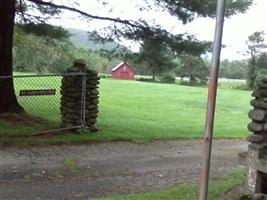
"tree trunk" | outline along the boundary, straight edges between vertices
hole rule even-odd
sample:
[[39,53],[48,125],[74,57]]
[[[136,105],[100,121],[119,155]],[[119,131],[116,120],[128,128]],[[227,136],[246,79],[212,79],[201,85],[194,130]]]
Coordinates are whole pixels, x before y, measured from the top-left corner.
[[[13,38],[14,26],[15,10],[15,6],[16,0],[1,0],[0,3],[0,76],[12,76],[12,54]],[[23,112],[24,110],[19,104],[16,97],[14,89],[13,78],[0,78],[0,113],[14,113]]]
[[252,57],[250,63],[249,62],[248,78],[248,86],[251,90],[252,89],[256,87],[256,83],[255,83],[257,75],[256,74],[256,58],[252,53],[251,55]]
[[195,77],[191,74],[190,73],[189,80],[189,85],[193,86],[191,85],[193,85],[195,81]]
[[192,85],[192,75],[190,75],[189,78],[189,85]]
[[155,81],[156,75],[155,77],[156,73],[155,71],[156,71],[154,67],[152,67],[152,80]]

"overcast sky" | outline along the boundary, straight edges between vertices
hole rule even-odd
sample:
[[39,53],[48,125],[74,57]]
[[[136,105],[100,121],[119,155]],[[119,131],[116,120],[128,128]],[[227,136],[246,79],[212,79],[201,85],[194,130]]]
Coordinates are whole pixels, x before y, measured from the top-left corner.
[[[175,33],[179,33],[186,32],[195,34],[198,39],[203,40],[213,41],[215,23],[215,19],[203,18],[199,18],[186,25],[183,25],[174,18],[169,16],[165,13],[159,11],[153,12],[149,11],[145,11],[141,13],[142,16],[136,16],[140,14],[138,10],[143,1],[141,0],[108,0],[109,6],[105,6],[86,0],[77,0],[81,6],[81,9],[91,14],[111,16],[125,18],[131,18],[135,19],[140,17],[145,18],[151,21],[155,20],[155,23],[160,24],[169,30]],[[267,0],[255,0],[254,4],[247,13],[233,16],[225,21],[223,40],[223,44],[227,45],[222,51],[221,59],[243,59],[246,46],[245,42],[248,36],[254,32],[263,30],[267,33],[266,13],[267,7]],[[93,21],[91,23],[87,23],[79,18],[74,13],[65,13],[63,18],[53,22],[53,24],[62,25],[63,27],[76,28],[89,31],[97,27],[102,27],[106,23]],[[132,45],[132,49],[136,50],[139,48],[135,45]],[[110,6],[110,5],[112,5],[112,11]],[[130,43],[126,44],[130,46]]]

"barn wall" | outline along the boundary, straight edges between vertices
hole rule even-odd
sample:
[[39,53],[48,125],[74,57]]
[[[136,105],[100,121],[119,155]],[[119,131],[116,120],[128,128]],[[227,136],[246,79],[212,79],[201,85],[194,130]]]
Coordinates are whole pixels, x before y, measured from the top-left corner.
[[112,78],[115,79],[131,80],[134,80],[135,73],[134,72],[127,64],[123,64],[121,67],[116,70],[117,71],[112,72]]

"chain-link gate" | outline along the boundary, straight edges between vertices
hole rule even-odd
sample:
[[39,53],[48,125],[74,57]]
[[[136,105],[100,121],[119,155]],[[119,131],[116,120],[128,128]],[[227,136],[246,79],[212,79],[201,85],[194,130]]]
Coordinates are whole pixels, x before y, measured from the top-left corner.
[[[33,135],[48,132],[59,131],[63,130],[76,129],[82,127],[84,124],[85,113],[86,77],[85,73],[74,73],[72,74],[66,74],[56,75],[52,74],[46,75],[22,75],[6,77],[0,77],[0,79],[13,79],[16,96],[18,101],[20,105],[24,108],[25,112],[23,115],[25,119],[21,118],[22,125],[29,126],[34,125],[35,128],[31,130]],[[75,92],[75,95],[72,95],[72,99],[69,99],[67,103],[71,104],[76,109],[72,112],[76,113],[75,118],[76,116],[75,126],[73,126],[73,123],[63,123],[63,119],[64,111],[62,111],[63,103],[62,87],[63,79],[68,80],[75,80],[68,82],[68,86],[73,93]]]

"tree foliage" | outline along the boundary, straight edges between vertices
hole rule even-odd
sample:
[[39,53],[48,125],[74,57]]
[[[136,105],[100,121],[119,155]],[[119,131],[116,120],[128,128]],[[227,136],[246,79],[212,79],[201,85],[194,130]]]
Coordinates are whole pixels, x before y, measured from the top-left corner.
[[[53,34],[56,37],[66,35],[58,28],[59,36],[52,27],[46,25],[47,20],[56,17],[60,17],[60,14],[64,11],[76,12],[88,20],[97,20],[110,22],[110,24],[105,30],[105,37],[111,40],[115,38],[119,40],[123,38],[141,42],[148,38],[152,41],[158,42],[174,51],[178,54],[184,52],[190,52],[196,56],[205,52],[211,44],[204,41],[199,41],[195,38],[187,33],[173,34],[169,32],[159,25],[150,23],[144,19],[140,18],[138,14],[136,19],[122,19],[118,17],[114,17],[94,15],[89,11],[83,11],[76,1],[36,0],[0,0],[0,76],[8,76],[12,75],[12,53],[14,26],[15,22],[25,27],[25,31],[34,33],[39,36],[43,35],[50,38]],[[147,7],[153,2],[155,6],[162,9],[176,17],[184,23],[191,21],[196,17],[201,16],[215,17],[215,0],[178,0],[155,0],[153,1],[145,0]],[[5,92],[0,93],[0,112],[18,112],[23,110],[19,105],[16,99],[13,83],[11,79],[0,84],[0,90]],[[228,16],[238,13],[246,11],[252,3],[252,0],[228,0],[226,12]],[[108,1],[98,0],[101,2],[106,2]]]
[[[40,32],[39,29],[44,27],[44,22],[48,19],[55,16],[60,16],[61,12],[65,10],[75,12],[88,19],[97,20],[108,21],[112,24],[105,30],[104,39],[119,39],[123,38],[142,42],[145,39],[155,40],[166,46],[168,46],[179,53],[184,52],[189,52],[200,55],[200,54],[205,52],[210,45],[210,43],[203,41],[199,41],[191,35],[187,33],[173,34],[167,31],[161,25],[148,23],[145,19],[137,17],[136,19],[122,19],[119,17],[114,18],[106,16],[97,16],[90,13],[90,11],[86,12],[82,11],[77,3],[69,4],[62,2],[62,4],[58,4],[58,1],[52,0],[48,1],[42,0],[20,0],[18,3],[18,21],[23,24],[30,27],[33,32]],[[146,10],[158,8],[163,10],[176,17],[184,23],[190,22],[197,17],[215,17],[216,9],[216,1],[212,0],[189,0],[155,0],[151,1],[145,0],[146,4],[144,4]],[[226,6],[226,16],[230,16],[239,13],[245,12],[253,2],[252,0],[228,0]],[[34,30],[33,25],[39,25],[38,21],[41,21],[41,27]],[[39,15],[34,15],[31,13],[39,13]],[[98,0],[103,3],[105,1]],[[154,4],[152,7],[150,3]]]
[[112,54],[104,53],[103,50],[87,50],[76,46],[67,38],[58,40],[44,37],[39,37],[35,35],[31,34],[26,34],[20,27],[16,27],[14,37],[14,41],[13,53],[14,57],[13,62],[15,72],[16,71],[28,72],[41,73],[64,73],[73,61],[74,59],[78,58],[82,58],[86,60],[91,69],[95,69],[99,72],[108,73],[109,68],[114,66],[121,61],[119,56],[111,56]]
[[236,60],[232,61],[226,59],[221,61],[220,66],[219,77],[231,79],[246,79],[247,75],[248,66],[246,61],[240,61]]
[[203,82],[207,81],[208,71],[208,67],[204,61],[201,57],[195,57],[191,55],[184,55],[181,57],[181,61],[180,66],[177,71],[177,75],[181,77],[181,78],[186,77],[190,78],[189,79],[189,84],[192,85],[196,84],[198,82]]
[[267,76],[267,53],[265,52],[264,52],[260,54],[257,59],[256,66],[256,76],[254,86],[263,78],[266,78]]
[[[197,17],[215,17],[216,13],[216,6],[217,2],[214,0],[201,0],[203,1],[195,0],[163,0],[165,1],[159,0],[155,0],[156,4],[163,8],[163,9],[167,9],[171,15],[175,16],[185,24],[186,23],[190,22],[196,18]],[[252,1],[250,0],[227,0],[226,3],[225,16],[228,17],[234,15],[238,13],[243,13],[252,5]]]
[[259,68],[258,63],[259,57],[261,57],[262,51],[262,50],[266,48],[266,46],[264,43],[264,37],[265,33],[262,31],[256,31],[251,35],[249,36],[247,42],[246,40],[249,55],[250,55],[248,72],[247,77],[247,84],[250,89],[254,88],[256,85],[257,76],[259,75],[259,71],[257,69]]
[[139,63],[143,63],[145,64],[152,75],[152,79],[154,80],[156,75],[158,75],[162,73],[170,70],[176,67],[176,63],[174,61],[174,57],[171,51],[166,47],[159,42],[155,41],[147,40],[145,40],[139,53],[138,61]]

